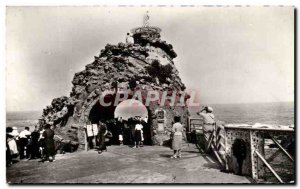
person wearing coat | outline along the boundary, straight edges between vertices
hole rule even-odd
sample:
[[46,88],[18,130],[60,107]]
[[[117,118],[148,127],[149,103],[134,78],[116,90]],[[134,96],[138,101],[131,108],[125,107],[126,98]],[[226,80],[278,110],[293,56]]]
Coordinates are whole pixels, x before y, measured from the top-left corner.
[[108,151],[107,150],[105,142],[105,137],[107,133],[107,128],[106,124],[103,123],[99,121],[99,126],[98,135],[99,147],[98,154],[100,154],[104,151]]
[[35,159],[39,157],[39,143],[40,133],[37,127],[38,126],[35,126],[35,130],[31,133],[31,137],[29,149],[30,153],[30,159]]
[[47,161],[48,159],[51,163],[54,159],[55,153],[54,134],[55,134],[53,130],[51,128],[50,130],[50,126],[48,123],[45,127],[45,131],[43,133],[45,153],[45,159],[42,161]]

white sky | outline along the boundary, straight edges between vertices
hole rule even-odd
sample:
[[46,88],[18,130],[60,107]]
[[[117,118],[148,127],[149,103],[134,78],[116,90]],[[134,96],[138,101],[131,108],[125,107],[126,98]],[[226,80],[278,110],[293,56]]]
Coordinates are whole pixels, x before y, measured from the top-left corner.
[[183,81],[189,89],[198,90],[201,103],[241,103],[287,101],[293,101],[294,95],[294,11],[292,7],[249,7],[240,8],[229,7],[225,8],[209,7],[186,8],[123,8],[83,7],[7,7],[6,29],[7,111],[26,110],[40,110],[50,103],[53,98],[69,94],[72,87],[71,81],[75,73],[84,69],[85,65],[91,63],[107,43],[116,44],[120,41],[124,42],[126,34],[130,29],[141,25],[143,16],[146,10],[150,10],[150,24],[162,28],[162,38],[172,45],[179,56],[174,60]]

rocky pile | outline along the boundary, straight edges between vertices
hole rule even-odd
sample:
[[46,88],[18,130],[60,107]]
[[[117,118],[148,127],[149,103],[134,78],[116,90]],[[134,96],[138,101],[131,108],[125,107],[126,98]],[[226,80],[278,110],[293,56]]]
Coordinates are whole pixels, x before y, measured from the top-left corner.
[[[130,44],[120,43],[116,45],[107,44],[104,49],[100,52],[99,56],[96,56],[93,62],[85,66],[85,70],[75,73],[72,83],[73,87],[69,97],[65,96],[53,99],[50,105],[43,110],[43,114],[38,124],[41,129],[47,124],[53,125],[60,142],[64,142],[72,145],[75,149],[84,143],[84,129],[83,124],[87,121],[89,112],[101,95],[106,91],[128,90],[133,91],[142,89],[146,90],[175,91],[184,91],[185,87],[180,78],[177,70],[172,59],[177,56],[173,49],[172,45],[165,42],[160,39],[160,34],[154,38],[137,33],[133,35],[134,40],[134,44]],[[187,107],[182,107],[178,108],[174,107],[164,107],[167,112],[167,120],[166,129],[162,138],[167,138],[169,134],[174,114],[177,112],[185,121],[187,114]],[[153,129],[154,135],[156,135],[155,128],[156,123],[154,110],[157,108],[157,105],[149,108],[151,110]],[[154,136],[153,143],[160,143],[156,137]]]

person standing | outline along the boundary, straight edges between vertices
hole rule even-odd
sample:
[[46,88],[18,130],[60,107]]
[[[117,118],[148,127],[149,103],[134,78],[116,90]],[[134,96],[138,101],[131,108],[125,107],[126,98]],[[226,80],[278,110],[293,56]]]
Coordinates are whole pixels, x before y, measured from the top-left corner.
[[20,150],[20,146],[19,137],[19,133],[17,127],[12,127],[13,131],[10,133],[10,137],[11,135],[14,139],[18,149],[18,153]]
[[45,140],[43,134],[45,130],[46,129],[44,129],[40,131],[40,136],[38,140],[39,151],[39,155],[42,160],[45,158]]
[[172,148],[174,153],[172,157],[171,155],[171,158],[181,158],[182,139],[183,137],[184,131],[183,126],[180,122],[180,118],[179,116],[175,116],[174,121],[175,122],[172,127],[172,137],[173,135],[172,142]]
[[14,129],[10,127],[8,127],[6,131],[7,133],[6,138],[7,136],[7,150],[10,150],[6,152],[9,153],[8,157],[7,157],[9,162],[8,166],[10,166],[12,164],[14,159],[16,159],[19,155],[18,147],[17,145],[16,138],[17,138],[16,136],[13,132]]
[[[213,112],[213,108],[208,106],[205,106],[201,111],[196,114],[200,115],[203,119],[204,123],[204,130],[209,131],[207,132],[212,132],[214,128],[215,121],[215,117],[213,113],[211,112]],[[204,111],[206,112],[203,112]]]
[[9,143],[12,139],[13,141],[13,136],[10,135],[10,133],[14,130],[10,127],[7,127],[6,130],[6,166],[9,167],[12,165],[12,160],[13,160],[11,148],[10,149]]
[[144,129],[145,129],[148,122],[148,116],[143,117],[145,118],[141,118],[141,123],[143,126],[143,128],[141,132],[141,145],[139,146],[143,147],[144,143]]
[[135,144],[134,148],[139,148],[137,147],[141,146],[142,134],[143,125],[141,124],[140,120],[138,120],[136,125],[135,126],[135,136],[134,134],[135,138]]
[[135,146],[135,136],[134,138],[135,130],[135,122],[133,118],[131,118],[133,117],[129,118],[127,123],[129,134],[129,145],[131,146]]
[[108,131],[107,132],[107,128],[106,124],[105,124],[100,121],[99,122],[99,129],[98,133],[99,147],[98,154],[100,154],[104,151],[107,151],[107,148],[105,142],[105,137]]
[[31,134],[31,140],[29,148],[30,154],[30,159],[35,159],[39,157],[39,142],[40,134],[38,129],[36,125],[34,130]]
[[123,130],[124,126],[123,125],[123,120],[121,116],[117,121],[117,126],[119,143],[121,145],[123,145]]
[[54,161],[55,152],[54,135],[55,134],[53,130],[49,128],[51,127],[50,126],[48,123],[45,127],[45,131],[43,133],[45,148],[45,156],[44,161],[45,161],[49,160],[50,162]]
[[20,159],[29,158],[29,153],[28,146],[31,134],[30,130],[29,132],[29,127],[25,127],[25,129],[24,130],[20,132],[19,136],[20,152]]

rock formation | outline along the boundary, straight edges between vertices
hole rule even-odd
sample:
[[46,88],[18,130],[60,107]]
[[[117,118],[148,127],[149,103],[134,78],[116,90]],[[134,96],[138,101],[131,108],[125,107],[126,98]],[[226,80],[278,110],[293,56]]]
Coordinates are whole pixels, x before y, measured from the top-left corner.
[[[53,99],[50,105],[43,110],[43,114],[38,123],[41,129],[45,124],[50,124],[54,126],[57,135],[56,139],[65,144],[70,144],[72,151],[78,148],[82,149],[85,143],[85,130],[84,126],[86,122],[93,122],[100,120],[109,124],[114,118],[114,113],[115,106],[103,107],[98,103],[101,98],[107,102],[113,101],[118,93],[127,94],[129,98],[134,98],[135,91],[141,91],[142,97],[142,101],[146,101],[147,91],[159,91],[160,95],[164,91],[169,91],[171,96],[175,91],[177,102],[184,94],[184,103],[190,97],[186,94],[181,92],[185,90],[185,86],[178,75],[178,71],[175,66],[173,60],[177,55],[173,49],[172,45],[160,39],[160,34],[161,30],[156,27],[146,26],[132,29],[134,43],[118,43],[117,45],[107,44],[97,57],[96,55],[93,62],[85,66],[85,70],[75,73],[72,83],[73,87],[69,97],[65,96]],[[186,105],[182,106],[170,106],[165,104],[162,106],[158,100],[150,103],[147,107],[149,118],[149,123],[151,142],[153,145],[159,144],[161,145],[169,140],[172,123],[175,114],[181,116],[181,120],[185,124],[188,113]],[[162,110],[165,114],[163,128],[158,129],[160,120],[157,115],[157,110]]]

